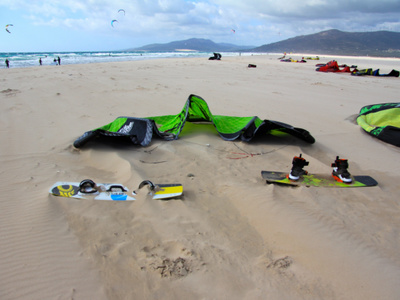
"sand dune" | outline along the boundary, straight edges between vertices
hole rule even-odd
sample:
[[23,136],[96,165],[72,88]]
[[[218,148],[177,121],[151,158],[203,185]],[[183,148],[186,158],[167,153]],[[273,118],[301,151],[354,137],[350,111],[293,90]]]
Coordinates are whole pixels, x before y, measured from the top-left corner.
[[[276,55],[226,57],[219,61],[209,61],[203,58],[175,59],[82,65],[51,66],[20,69],[2,69],[0,85],[1,163],[0,238],[0,299],[345,299],[397,299],[400,294],[399,197],[399,148],[381,142],[364,133],[354,120],[362,106],[385,102],[398,102],[399,78],[363,77],[315,72],[315,62],[300,64],[279,62]],[[78,150],[72,146],[73,141],[86,131],[107,124],[119,116],[143,117],[179,113],[190,93],[206,99],[212,113],[222,115],[251,116],[280,121],[309,130],[316,140],[315,144],[309,145],[293,137],[261,137],[249,143],[223,141],[211,125],[187,124],[178,140],[169,142],[154,138],[149,147],[95,141]],[[48,195],[48,190],[55,181],[79,181],[88,177],[97,182],[119,182],[134,190],[144,178],[160,183],[183,183],[184,197],[167,201],[150,200],[143,192],[131,203],[58,198]],[[290,170],[292,158],[300,153],[309,161],[308,172],[329,173],[336,154],[349,160],[351,174],[371,175],[380,183],[377,187],[346,189],[268,186],[260,175],[261,170]],[[400,68],[399,60],[320,56],[323,63],[332,59],[361,68],[380,68],[382,74]],[[246,68],[249,63],[256,64],[257,68]]]

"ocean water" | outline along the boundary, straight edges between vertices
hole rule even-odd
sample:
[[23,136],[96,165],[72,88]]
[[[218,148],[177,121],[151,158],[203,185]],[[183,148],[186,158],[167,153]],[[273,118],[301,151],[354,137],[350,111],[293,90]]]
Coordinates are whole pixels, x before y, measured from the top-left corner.
[[[54,59],[61,58],[61,65],[74,64],[102,63],[105,62],[115,62],[130,61],[150,59],[168,58],[191,57],[207,57],[214,56],[212,52],[179,51],[173,52],[155,52],[135,51],[123,52],[125,51],[103,52],[100,51],[96,52],[30,52],[20,52],[0,53],[0,68],[6,68],[5,60],[8,59],[10,63],[10,68],[21,68],[39,66],[39,59],[42,58],[42,65],[55,65]],[[227,53],[221,52],[222,57],[226,56],[253,55],[250,53],[226,52]],[[257,53],[258,56],[261,53]]]

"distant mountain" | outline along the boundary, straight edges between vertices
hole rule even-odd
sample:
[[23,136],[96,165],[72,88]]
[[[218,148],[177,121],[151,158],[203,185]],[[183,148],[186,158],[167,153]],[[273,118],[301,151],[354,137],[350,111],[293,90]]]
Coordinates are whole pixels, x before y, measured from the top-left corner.
[[211,40],[205,39],[192,38],[187,40],[179,41],[174,41],[169,43],[163,44],[151,44],[140,47],[139,48],[129,49],[126,51],[169,51],[186,50],[190,50],[206,52],[224,52],[237,51],[254,48],[254,46],[240,46],[232,44],[222,43],[215,43]]
[[246,51],[255,52],[272,52],[276,53],[291,52],[315,54],[353,55],[385,56],[400,57],[400,32],[381,31],[373,32],[344,32],[337,30],[328,30],[316,34],[304,35],[292,38],[279,42],[264,45]]

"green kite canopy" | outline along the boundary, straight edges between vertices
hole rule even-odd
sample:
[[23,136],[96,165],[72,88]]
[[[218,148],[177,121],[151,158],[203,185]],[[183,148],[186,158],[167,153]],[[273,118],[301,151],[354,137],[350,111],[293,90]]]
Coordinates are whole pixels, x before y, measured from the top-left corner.
[[377,104],[365,106],[361,109],[358,117],[357,118],[357,122],[366,132],[375,137],[383,141],[394,145],[400,147],[400,103],[383,103],[381,104]]
[[74,146],[78,148],[82,147],[88,141],[100,135],[120,137],[127,137],[135,144],[146,146],[150,143],[154,134],[165,140],[173,140],[178,138],[186,122],[208,122],[214,125],[219,135],[225,140],[231,141],[240,138],[244,141],[250,141],[254,136],[262,134],[269,134],[275,131],[292,135],[309,143],[313,143],[316,141],[306,129],[299,128],[280,122],[268,120],[263,121],[256,116],[250,117],[240,117],[216,115],[212,115],[205,100],[198,96],[194,95],[190,95],[181,112],[176,115],[167,115],[142,118],[124,117],[119,117],[112,122],[96,129],[86,132],[74,142]]

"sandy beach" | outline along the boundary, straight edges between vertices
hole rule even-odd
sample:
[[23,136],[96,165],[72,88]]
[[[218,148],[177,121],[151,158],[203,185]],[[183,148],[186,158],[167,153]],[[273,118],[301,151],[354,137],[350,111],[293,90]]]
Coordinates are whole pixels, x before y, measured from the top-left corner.
[[[210,61],[205,58],[166,59],[113,63],[0,69],[1,179],[0,224],[0,299],[260,299],[398,299],[400,295],[400,169],[399,148],[380,141],[366,134],[354,120],[364,105],[399,101],[399,78],[364,76],[315,72],[315,64],[335,59],[341,64],[357,65],[359,69],[379,68],[381,74],[400,69],[400,60],[360,57],[334,57],[320,56],[320,60],[303,63],[282,63],[273,55],[223,57],[221,61]],[[155,137],[148,147],[126,144],[93,143],[79,149],[73,147],[72,142],[85,132],[109,123],[119,116],[143,117],[178,114],[191,93],[206,100],[213,115],[252,116],[284,122],[307,130],[317,139],[313,145],[292,137],[265,136],[249,143],[224,141],[211,125],[187,123],[178,140],[168,142]],[[143,193],[133,202],[83,200],[50,196],[48,190],[57,181],[80,181],[87,178],[100,182],[117,182],[134,189],[145,179],[160,183],[181,183],[185,191],[182,197],[165,201],[150,200]],[[329,173],[336,155],[349,160],[349,173],[374,177],[380,185],[373,187],[340,189],[267,185],[261,176],[261,170],[290,171],[293,156],[301,154],[310,162],[306,169],[313,173]],[[255,64],[257,68],[247,68],[248,64]]]

